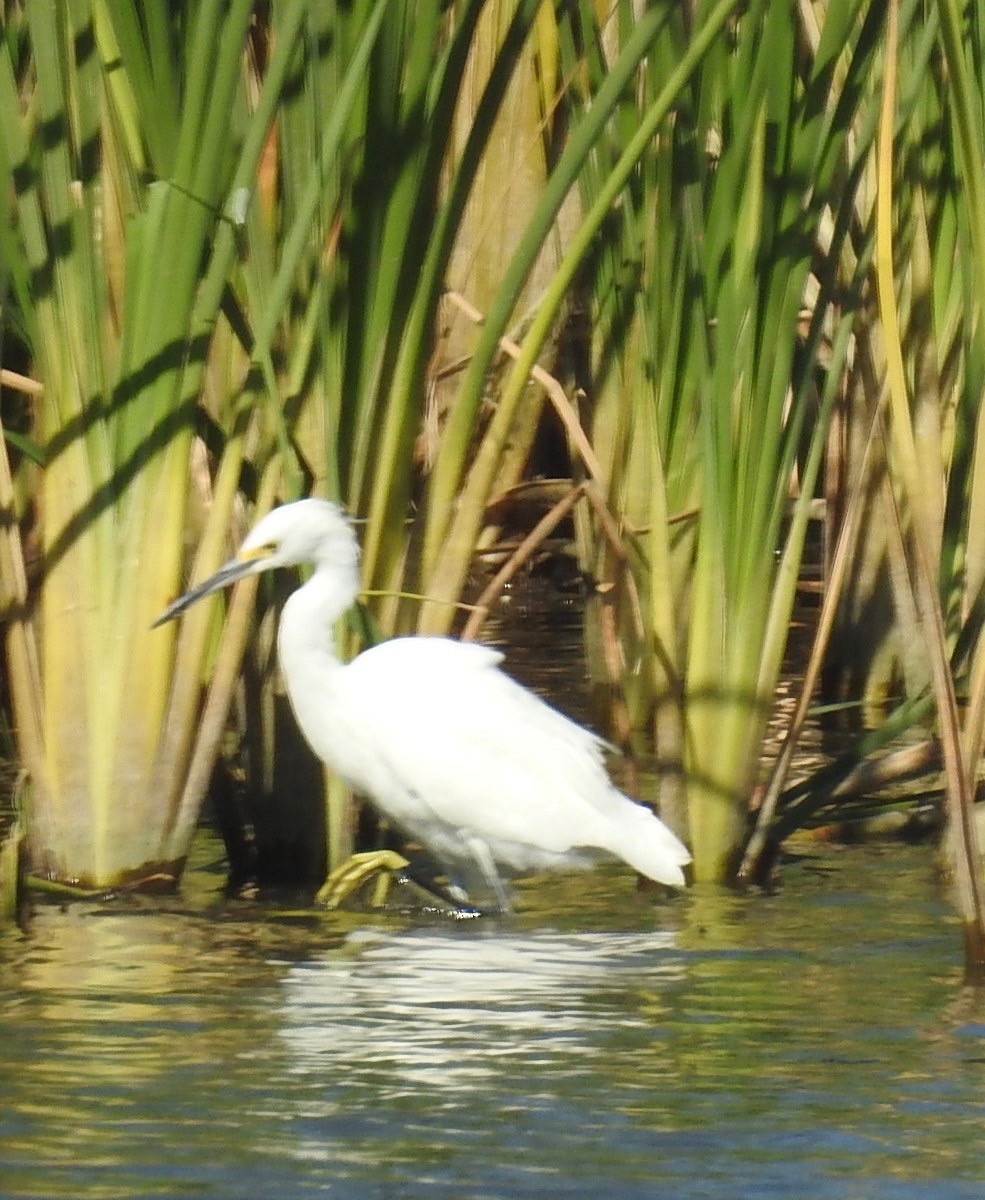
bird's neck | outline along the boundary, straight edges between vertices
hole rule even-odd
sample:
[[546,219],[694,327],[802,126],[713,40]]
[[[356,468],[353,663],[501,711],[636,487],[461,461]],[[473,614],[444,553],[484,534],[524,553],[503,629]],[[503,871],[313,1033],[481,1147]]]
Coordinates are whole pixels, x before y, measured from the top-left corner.
[[291,594],[285,603],[279,624],[278,649],[282,670],[289,681],[294,673],[305,673],[306,665],[318,661],[324,670],[329,665],[339,665],[333,650],[333,627],[335,622],[355,601],[359,588],[358,567],[341,571],[337,564],[329,568],[318,568],[307,582]]

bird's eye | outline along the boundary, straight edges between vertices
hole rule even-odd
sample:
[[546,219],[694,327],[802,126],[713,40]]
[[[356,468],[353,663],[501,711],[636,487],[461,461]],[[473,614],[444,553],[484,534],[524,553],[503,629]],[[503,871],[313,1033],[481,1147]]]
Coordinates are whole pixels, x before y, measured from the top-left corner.
[[246,561],[262,560],[273,556],[277,552],[278,548],[277,543],[271,542],[241,552],[240,555],[241,560]]

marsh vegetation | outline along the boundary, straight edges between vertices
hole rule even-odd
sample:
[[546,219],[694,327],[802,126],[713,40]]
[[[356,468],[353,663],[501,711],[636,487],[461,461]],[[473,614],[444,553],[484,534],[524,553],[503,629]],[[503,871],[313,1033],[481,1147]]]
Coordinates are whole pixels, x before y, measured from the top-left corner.
[[[657,746],[660,811],[690,842],[698,882],[764,877],[793,827],[837,815],[841,777],[896,750],[902,733],[924,748],[912,763],[940,770],[969,964],[985,965],[980,859],[972,811],[985,730],[983,344],[981,282],[985,277],[985,36],[980,7],[955,0],[691,0],[687,3],[361,0],[348,5],[212,0],[163,6],[135,0],[6,0],[0,54],[0,155],[7,192],[0,230],[3,339],[0,565],[7,650],[5,705],[13,758],[22,764],[25,858],[33,875],[81,887],[173,886],[180,878],[205,794],[235,787],[268,859],[316,875],[349,855],[358,830],[352,802],[299,749],[271,661],[278,588],[245,586],[162,633],[150,624],[187,582],[210,575],[258,512],[307,492],[333,497],[361,519],[366,621],[338,631],[343,650],[397,632],[477,632],[484,611],[557,532],[588,594],[587,663],[618,742]],[[764,746],[811,530],[818,530],[820,601],[785,748],[764,772]],[[819,781],[791,779],[792,754],[808,707],[820,699],[860,714],[858,743]]]

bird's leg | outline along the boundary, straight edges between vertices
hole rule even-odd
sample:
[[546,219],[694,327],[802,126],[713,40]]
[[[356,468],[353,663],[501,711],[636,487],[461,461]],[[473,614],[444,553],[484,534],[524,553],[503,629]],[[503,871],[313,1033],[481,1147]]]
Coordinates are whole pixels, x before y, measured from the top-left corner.
[[463,908],[472,906],[468,891],[459,883],[451,878],[444,889],[453,902],[458,906]]
[[381,908],[386,904],[391,886],[395,879],[408,882],[445,904],[450,904],[453,915],[458,919],[470,919],[482,915],[481,910],[472,905],[464,888],[452,881],[445,887],[438,886],[435,881],[418,878],[413,863],[402,855],[390,849],[382,849],[353,855],[331,873],[316,895],[315,902],[329,908],[338,908],[347,899],[359,891],[370,878],[374,881],[369,903],[372,908]]
[[368,879],[375,875],[377,882],[371,903],[373,907],[383,907],[393,873],[403,870],[409,864],[407,859],[391,850],[380,850],[353,855],[329,874],[316,896],[316,902],[330,908],[336,908],[347,898],[359,890]]
[[512,912],[509,897],[497,870],[493,858],[485,841],[462,830],[460,834],[466,847],[478,866],[486,882],[496,899],[499,912],[504,915]]

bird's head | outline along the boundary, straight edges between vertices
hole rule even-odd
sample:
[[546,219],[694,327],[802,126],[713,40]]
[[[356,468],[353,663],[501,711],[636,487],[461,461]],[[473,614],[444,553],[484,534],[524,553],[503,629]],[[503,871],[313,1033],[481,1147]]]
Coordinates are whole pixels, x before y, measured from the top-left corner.
[[317,498],[308,498],[273,509],[256,524],[244,540],[234,560],[243,563],[245,573],[311,562],[320,565],[351,567],[358,562],[358,545],[349,519],[337,504]]
[[197,601],[245,577],[281,567],[293,566],[308,562],[341,572],[356,574],[359,553],[358,544],[349,520],[340,507],[327,500],[308,498],[276,508],[261,519],[245,538],[236,555],[208,579],[176,599],[153,624],[159,625],[179,615]]

